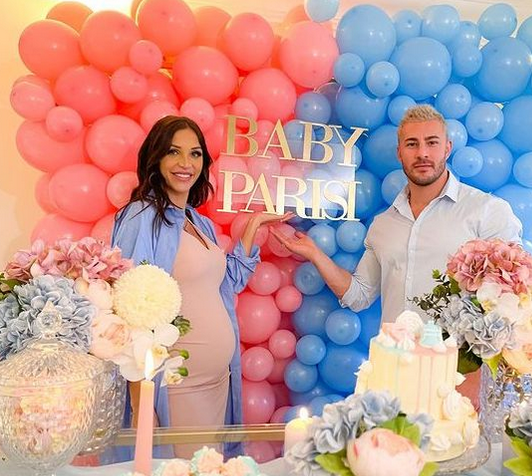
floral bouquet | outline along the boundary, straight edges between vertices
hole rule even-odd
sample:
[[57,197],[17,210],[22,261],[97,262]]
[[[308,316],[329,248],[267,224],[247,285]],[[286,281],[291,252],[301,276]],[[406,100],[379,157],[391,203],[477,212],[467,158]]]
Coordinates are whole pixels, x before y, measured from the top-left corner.
[[445,275],[436,269],[433,273],[433,277],[437,283],[432,292],[421,297],[416,297],[412,300],[442,327],[445,333],[455,338],[460,348],[459,372],[464,373],[475,371],[483,361],[487,363],[494,374],[502,361],[519,373],[530,373],[532,368],[532,257],[517,244],[496,239],[486,240],[476,239],[466,243],[449,259]]
[[513,408],[507,421],[506,426],[506,433],[510,438],[512,447],[517,457],[504,462],[504,466],[513,472],[516,476],[530,476],[532,473],[532,402],[528,401],[524,401]]
[[306,439],[292,447],[284,456],[296,473],[308,476],[326,476],[330,474],[345,476],[431,476],[437,471],[437,464],[430,462],[426,463],[422,449],[431,441],[429,435],[433,422],[432,417],[427,414],[407,415],[401,412],[399,399],[393,398],[386,392],[367,391],[363,394],[352,395],[341,401],[325,406],[321,417],[313,417]]

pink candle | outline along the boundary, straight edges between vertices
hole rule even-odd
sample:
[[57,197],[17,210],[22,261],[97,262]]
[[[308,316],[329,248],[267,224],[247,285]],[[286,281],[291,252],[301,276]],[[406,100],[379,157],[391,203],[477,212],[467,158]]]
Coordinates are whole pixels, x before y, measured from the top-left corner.
[[153,357],[150,349],[146,352],[145,375],[145,379],[141,382],[139,403],[138,416],[138,423],[135,448],[135,460],[134,471],[147,476],[151,476],[152,470],[153,431],[154,411],[154,384],[151,380],[151,374],[153,371]]

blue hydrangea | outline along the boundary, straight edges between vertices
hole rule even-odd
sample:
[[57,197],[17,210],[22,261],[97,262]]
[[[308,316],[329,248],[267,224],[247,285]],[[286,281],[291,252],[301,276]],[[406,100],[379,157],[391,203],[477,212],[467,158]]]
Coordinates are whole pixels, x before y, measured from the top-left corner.
[[481,310],[471,300],[469,296],[451,295],[447,306],[442,309],[438,323],[449,335],[454,337],[459,347],[461,347],[465,342],[465,338],[463,334],[463,330],[464,322],[467,322],[472,319],[483,316]]
[[515,407],[512,411],[508,422],[508,426],[513,432],[516,437],[522,438],[530,445],[532,445],[532,403],[525,401]]
[[87,298],[76,293],[73,287],[73,281],[67,278],[48,275],[44,275],[31,279],[27,284],[15,286],[13,293],[0,303],[0,357],[5,357],[22,349],[28,340],[40,334],[36,325],[36,318],[49,300],[62,317],[62,325],[58,333],[58,338],[85,351],[89,350],[91,342],[91,323],[96,314],[96,309]]

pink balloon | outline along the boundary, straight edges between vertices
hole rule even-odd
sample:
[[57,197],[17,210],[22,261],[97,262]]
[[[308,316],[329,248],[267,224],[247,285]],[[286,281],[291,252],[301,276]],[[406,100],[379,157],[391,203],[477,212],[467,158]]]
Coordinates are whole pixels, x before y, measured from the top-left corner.
[[80,33],[80,43],[82,52],[85,58],[93,65],[99,69],[106,72],[112,72],[121,67],[127,64],[130,47],[142,38],[141,34],[137,26],[133,20],[124,14],[116,11],[106,10],[94,13],[89,16],[84,23]]
[[138,179],[136,173],[131,171],[125,171],[117,173],[110,178],[107,185],[106,193],[108,198],[112,205],[119,209],[126,205],[129,201],[133,189],[138,186]]
[[74,140],[80,134],[83,129],[83,121],[79,113],[73,109],[65,106],[58,106],[51,109],[47,114],[45,123],[47,132],[52,139],[63,142],[68,142]]
[[259,150],[263,150],[271,136],[272,132],[274,128],[274,123],[266,119],[262,119],[257,121],[257,131],[254,136],[254,139],[258,142]]
[[276,179],[273,177],[280,174],[281,170],[281,166],[280,161],[276,154],[272,152],[268,152],[268,157],[251,156],[248,160],[248,170],[255,180],[258,180],[261,174],[264,176],[271,192],[276,184]]
[[13,87],[20,83],[27,82],[28,82],[32,84],[43,87],[49,90],[50,91],[52,91],[49,81],[38,76],[31,74],[27,74],[17,78],[13,84]]
[[284,423],[284,419],[286,412],[292,407],[288,406],[284,406],[277,408],[273,414],[270,420],[270,423]]
[[255,271],[249,280],[248,285],[251,290],[257,294],[264,295],[271,295],[279,289],[281,281],[281,274],[275,265],[267,261],[263,261],[258,263]]
[[205,132],[205,138],[208,150],[213,160],[216,160],[220,154],[222,147],[225,151],[227,138],[226,120],[216,118],[214,122],[212,127]]
[[202,98],[196,97],[194,98],[190,98],[184,101],[181,106],[181,115],[188,117],[198,124],[203,132],[207,131],[213,124],[215,119],[215,114],[212,105],[206,100]]
[[277,359],[286,359],[294,355],[297,341],[296,336],[291,332],[287,330],[276,330],[269,339],[269,348],[273,356]]
[[[271,234],[270,234],[267,241],[269,248],[274,255],[281,257],[287,257],[293,254],[285,247]],[[286,223],[280,223],[273,225],[276,230],[290,238],[294,236],[296,230],[290,225]]]
[[197,32],[197,28],[194,16],[191,10],[185,2],[181,0],[144,0],[140,5],[137,12],[137,22],[144,39],[152,41],[159,46],[164,55],[169,56],[176,55],[194,43]]
[[37,223],[32,232],[31,237],[31,242],[41,239],[48,244],[52,244],[60,238],[68,238],[74,241],[77,241],[89,235],[92,227],[92,223],[83,223],[74,221],[57,214],[49,214],[44,217]]
[[146,95],[148,91],[148,82],[146,77],[131,67],[127,66],[123,66],[118,69],[112,74],[110,82],[111,90],[116,98],[121,101],[127,103],[133,103],[142,100]]
[[301,264],[293,258],[283,257],[276,257],[271,258],[272,263],[276,265],[279,270],[281,274],[281,286],[283,287],[288,285],[292,285],[293,281],[293,274],[295,270]]
[[90,129],[87,135],[86,146],[89,156],[96,165],[107,172],[114,174],[124,170],[135,171],[137,164],[137,157],[140,146],[145,137],[145,131],[134,121],[126,117],[118,115],[110,115],[97,120]]
[[11,106],[18,114],[26,119],[37,121],[45,120],[47,114],[55,105],[55,100],[49,86],[40,85],[26,81],[22,81],[15,84],[12,89],[10,97]]
[[[235,217],[231,224],[230,230],[231,236],[235,242],[240,239],[248,222],[251,217],[251,215],[247,213],[238,213]],[[260,247],[263,245],[266,240],[268,235],[268,229],[264,226],[260,226],[255,235],[254,244]]]
[[244,451],[245,455],[252,457],[257,463],[261,464],[266,462],[271,461],[277,457],[276,449],[274,447],[273,443],[268,441],[252,441],[244,443]]
[[140,123],[145,132],[149,132],[155,123],[160,119],[167,116],[178,116],[179,112],[178,108],[172,103],[168,101],[160,100],[162,101],[154,101],[149,103],[143,110],[140,117]]
[[302,302],[302,295],[300,291],[294,286],[289,285],[280,288],[277,292],[275,296],[275,301],[280,311],[289,313],[297,310],[300,306]]
[[241,13],[232,18],[227,24],[221,36],[222,49],[236,67],[244,71],[251,71],[262,67],[268,60],[272,53],[274,41],[274,34],[272,28],[268,22],[258,14],[252,13]]
[[245,292],[239,295],[239,301],[237,309],[237,313],[241,334],[241,339],[243,343],[257,344],[266,340],[277,330],[280,320],[280,313],[275,304],[272,296],[261,296],[249,292]]
[[162,67],[163,61],[163,56],[159,47],[153,42],[146,40],[140,40],[132,45],[129,52],[129,61],[132,67],[141,74],[148,76],[157,72]]
[[57,207],[52,201],[50,197],[49,190],[49,183],[51,179],[51,174],[45,174],[40,177],[35,186],[35,197],[40,207],[47,213],[57,213]]
[[217,238],[218,245],[220,249],[226,253],[230,252],[231,251],[233,247],[233,243],[231,237],[227,235],[223,234],[219,234]]
[[285,121],[293,114],[297,97],[295,86],[285,73],[275,68],[265,68],[251,72],[243,81],[240,88],[239,96],[245,98],[252,100],[259,109],[259,119],[265,119],[275,122],[279,119]]
[[218,7],[212,6],[203,6],[194,10],[194,14],[197,26],[197,34],[195,44],[198,45],[216,47],[220,33],[222,32],[227,22],[231,19],[231,15]]
[[90,236],[107,244],[111,244],[111,237],[115,219],[115,213],[110,213],[99,220],[95,223],[90,233]]
[[[247,166],[245,160],[241,157],[225,155],[220,155],[212,167],[211,172],[217,180],[218,187],[217,190],[217,199],[221,202],[223,198],[225,175],[222,171],[228,171],[244,173],[248,172]],[[244,176],[240,175],[234,175],[232,178],[232,190],[236,192],[244,189],[246,182]],[[235,194],[233,201],[235,205],[232,209],[236,210],[240,209],[239,204],[243,206],[249,197],[243,195],[239,196]]]
[[173,79],[175,87],[183,98],[200,97],[205,99],[213,105],[221,104],[232,95],[238,85],[238,73],[236,68],[224,54],[213,48],[204,46],[193,46],[184,51],[176,57],[173,67]]
[[[273,368],[270,374],[267,379],[269,383],[275,384],[279,384],[284,382],[284,374],[286,366],[294,359],[290,358],[287,358],[285,359],[275,359]],[[278,402],[278,405],[282,405],[284,403]],[[289,399],[287,399],[286,404],[289,404]]]
[[88,16],[92,13],[91,9],[81,3],[73,1],[63,1],[52,7],[47,14],[45,18],[59,21],[66,24],[79,32]]
[[290,394],[288,389],[284,383],[276,383],[272,385],[276,399],[276,407],[286,406],[291,406],[290,398]]
[[95,222],[111,211],[112,207],[106,196],[106,189],[109,176],[93,164],[77,164],[62,168],[54,174],[50,181],[49,188],[51,198],[62,215],[71,220],[75,219],[81,222]]
[[25,121],[19,127],[16,137],[16,142],[17,148],[21,155],[29,164],[38,169],[45,172],[53,172],[66,166],[79,163],[85,163],[87,159],[84,144],[85,132],[83,131],[80,135],[70,142],[60,142],[53,139],[48,135],[44,122],[37,122]]
[[58,105],[68,106],[76,110],[81,116],[86,124],[91,123],[101,117],[115,113],[116,107],[116,103],[111,91],[109,78],[106,74],[91,66],[81,66],[67,69],[58,79],[55,85],[54,92]]
[[24,64],[34,73],[43,78],[54,80],[65,70],[71,67],[82,65],[84,61],[79,44],[79,34],[72,28],[61,22],[47,19],[38,21],[29,25],[22,33],[19,40],[19,53]]
[[265,423],[269,421],[275,409],[275,395],[271,386],[268,382],[264,381],[257,382],[249,381],[244,378],[242,382],[242,398],[243,418],[245,424],[256,424]]
[[221,206],[221,202],[215,199],[212,199],[206,203],[206,212],[207,216],[211,218],[215,223],[222,225],[226,225],[232,222],[235,215],[231,213],[217,211]]
[[[239,116],[255,120],[258,118],[258,109],[256,105],[250,99],[244,98],[237,98],[231,105],[228,112],[232,115]],[[237,119],[236,126],[246,131],[250,128],[249,127],[250,121],[245,119]]]
[[243,377],[251,381],[259,382],[266,379],[273,369],[274,363],[274,359],[270,351],[261,347],[250,347],[242,355],[242,373]]

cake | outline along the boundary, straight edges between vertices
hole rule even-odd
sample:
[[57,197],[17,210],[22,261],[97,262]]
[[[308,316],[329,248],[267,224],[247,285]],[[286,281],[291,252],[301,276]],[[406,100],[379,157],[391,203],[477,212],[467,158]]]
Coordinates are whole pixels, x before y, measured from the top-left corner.
[[464,377],[457,372],[458,358],[458,350],[456,342],[453,338],[443,340],[441,327],[431,322],[424,324],[418,314],[406,310],[397,318],[395,323],[384,324],[378,335],[370,341],[369,360],[363,363],[359,369],[355,393],[362,393],[369,389],[379,391],[384,389],[400,399],[402,410],[406,413],[428,413],[435,419],[427,454],[428,461],[443,461],[457,457],[477,444],[479,437],[479,430],[477,414],[469,399],[456,391],[455,387],[464,381]]

